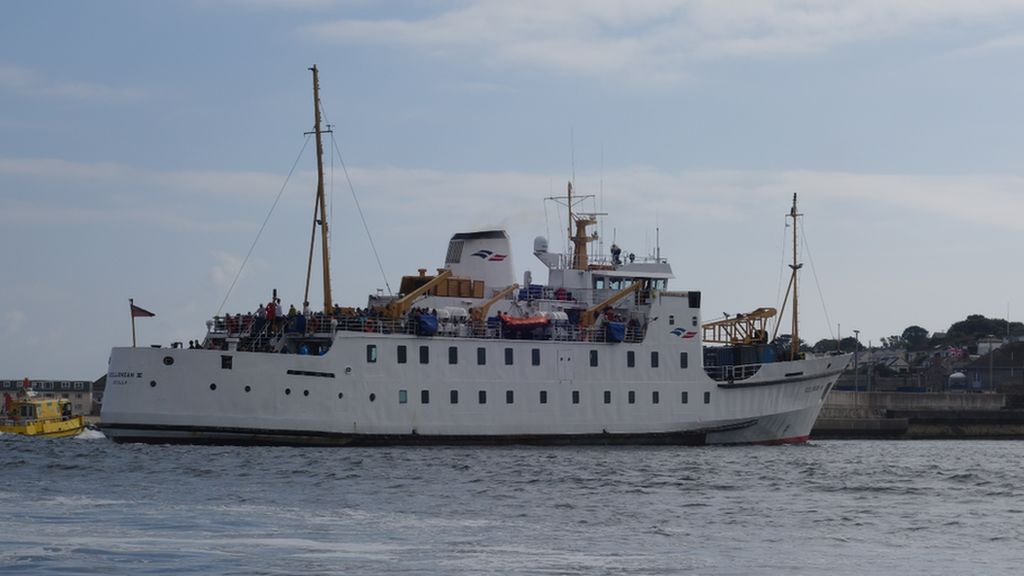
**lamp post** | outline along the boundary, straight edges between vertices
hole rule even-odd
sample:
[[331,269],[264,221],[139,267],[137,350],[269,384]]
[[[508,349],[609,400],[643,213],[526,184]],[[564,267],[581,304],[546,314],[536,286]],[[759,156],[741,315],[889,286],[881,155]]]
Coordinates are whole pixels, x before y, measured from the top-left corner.
[[854,359],[855,381],[855,391],[859,391],[859,346],[859,330],[855,329],[852,331],[855,335],[856,344],[855,347]]

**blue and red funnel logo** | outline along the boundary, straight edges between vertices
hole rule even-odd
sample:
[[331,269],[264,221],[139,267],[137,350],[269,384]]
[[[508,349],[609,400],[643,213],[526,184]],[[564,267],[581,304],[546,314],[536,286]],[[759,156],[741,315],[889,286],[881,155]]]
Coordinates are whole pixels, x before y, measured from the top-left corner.
[[489,261],[498,262],[503,261],[507,256],[507,254],[496,253],[492,251],[488,250],[479,250],[471,255],[473,256],[479,257],[485,261]]
[[688,339],[692,338],[697,335],[696,331],[688,330],[684,328],[680,327],[673,329],[670,333],[681,338]]

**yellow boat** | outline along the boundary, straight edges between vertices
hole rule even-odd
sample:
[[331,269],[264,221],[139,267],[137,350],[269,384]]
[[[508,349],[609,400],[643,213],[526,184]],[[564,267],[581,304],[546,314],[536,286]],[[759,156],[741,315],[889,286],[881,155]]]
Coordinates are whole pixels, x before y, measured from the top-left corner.
[[31,398],[21,391],[16,399],[5,393],[4,409],[0,416],[0,432],[56,438],[74,436],[82,432],[85,427],[84,418],[80,416],[73,416],[71,402],[65,399],[43,399]]

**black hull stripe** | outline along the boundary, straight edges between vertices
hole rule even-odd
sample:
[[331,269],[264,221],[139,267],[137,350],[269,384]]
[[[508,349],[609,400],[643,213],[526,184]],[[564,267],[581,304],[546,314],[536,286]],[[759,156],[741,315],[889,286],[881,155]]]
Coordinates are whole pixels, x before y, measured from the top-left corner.
[[354,434],[291,430],[277,430],[187,426],[112,424],[102,424],[101,429],[114,441],[120,443],[244,445],[319,446],[339,446],[362,447],[368,446],[473,445],[685,445],[694,446],[706,444],[706,435],[709,430],[656,433],[526,435],[430,435],[408,434]]
[[838,375],[842,372],[840,371],[832,371],[813,375],[798,377],[793,377],[753,382],[745,381],[739,381],[720,383],[716,385],[720,388],[731,389],[779,385],[813,380]]

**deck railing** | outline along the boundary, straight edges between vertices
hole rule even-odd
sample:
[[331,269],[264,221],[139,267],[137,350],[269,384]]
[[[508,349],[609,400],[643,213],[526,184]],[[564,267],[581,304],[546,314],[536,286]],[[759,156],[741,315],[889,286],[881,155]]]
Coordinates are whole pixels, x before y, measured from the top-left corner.
[[[286,339],[331,339],[336,332],[354,332],[370,334],[400,334],[435,337],[512,340],[547,340],[571,342],[607,342],[607,332],[604,327],[583,328],[566,321],[553,321],[543,327],[527,330],[506,327],[500,322],[474,323],[466,319],[438,320],[436,332],[429,334],[423,333],[414,317],[395,319],[367,316],[349,316],[333,317],[322,315],[314,315],[307,318],[298,316],[271,321],[253,317],[217,316],[209,324],[207,340],[235,339],[248,349],[280,348],[279,344]],[[627,326],[623,341],[629,343],[642,342],[646,329],[641,326]]]

